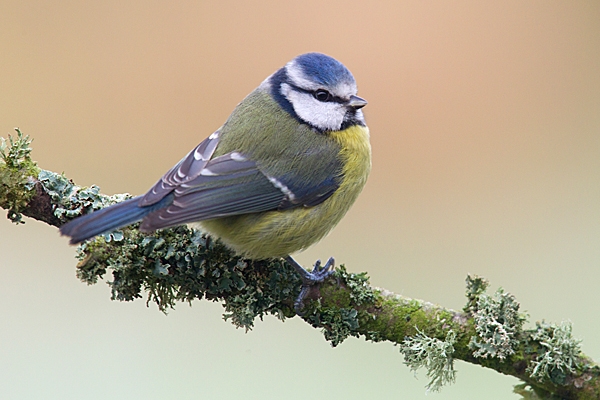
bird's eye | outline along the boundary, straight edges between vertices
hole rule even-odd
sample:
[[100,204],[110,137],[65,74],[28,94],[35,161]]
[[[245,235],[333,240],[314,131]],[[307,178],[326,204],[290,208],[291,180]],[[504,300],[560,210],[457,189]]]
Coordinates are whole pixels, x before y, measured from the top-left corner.
[[325,102],[329,101],[331,99],[331,95],[328,91],[321,89],[319,89],[313,93],[314,98],[318,100],[318,101]]

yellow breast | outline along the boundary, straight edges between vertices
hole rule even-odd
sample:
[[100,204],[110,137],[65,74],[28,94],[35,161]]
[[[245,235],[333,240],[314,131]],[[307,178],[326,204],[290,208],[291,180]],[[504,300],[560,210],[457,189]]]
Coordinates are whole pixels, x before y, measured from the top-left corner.
[[215,219],[201,222],[202,229],[220,237],[226,244],[240,254],[256,259],[282,257],[306,248],[323,238],[342,218],[354,202],[364,187],[371,168],[371,151],[368,128],[356,125],[341,131],[330,133],[331,137],[340,144],[340,156],[343,166],[343,179],[338,188],[328,199],[316,206],[306,208],[300,207],[282,211],[273,211]]

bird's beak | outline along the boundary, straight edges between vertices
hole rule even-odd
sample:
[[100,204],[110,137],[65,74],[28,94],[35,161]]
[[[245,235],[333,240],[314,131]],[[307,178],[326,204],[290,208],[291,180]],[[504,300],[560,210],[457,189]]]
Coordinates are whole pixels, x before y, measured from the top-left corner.
[[352,95],[347,103],[349,107],[351,107],[357,110],[367,105],[367,101],[360,97],[353,95]]

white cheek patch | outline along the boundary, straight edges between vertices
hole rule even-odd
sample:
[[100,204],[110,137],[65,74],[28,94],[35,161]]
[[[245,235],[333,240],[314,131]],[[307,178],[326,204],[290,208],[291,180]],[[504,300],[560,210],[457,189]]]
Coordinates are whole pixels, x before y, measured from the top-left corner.
[[345,110],[342,104],[334,102],[321,102],[315,99],[311,94],[294,90],[292,87],[284,83],[281,86],[281,92],[293,106],[294,110],[299,117],[311,125],[323,130],[339,130],[343,122],[345,114]]

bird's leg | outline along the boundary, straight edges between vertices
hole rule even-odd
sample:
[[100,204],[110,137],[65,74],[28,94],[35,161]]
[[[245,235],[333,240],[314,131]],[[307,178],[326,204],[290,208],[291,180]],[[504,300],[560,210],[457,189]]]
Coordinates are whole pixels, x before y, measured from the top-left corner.
[[334,268],[335,262],[333,257],[329,258],[325,265],[321,267],[321,261],[317,260],[311,273],[305,269],[290,256],[286,256],[284,259],[300,274],[302,282],[302,288],[300,293],[294,303],[294,309],[298,315],[302,315],[301,311],[303,307],[304,298],[305,298],[311,286],[322,282],[334,272]]

